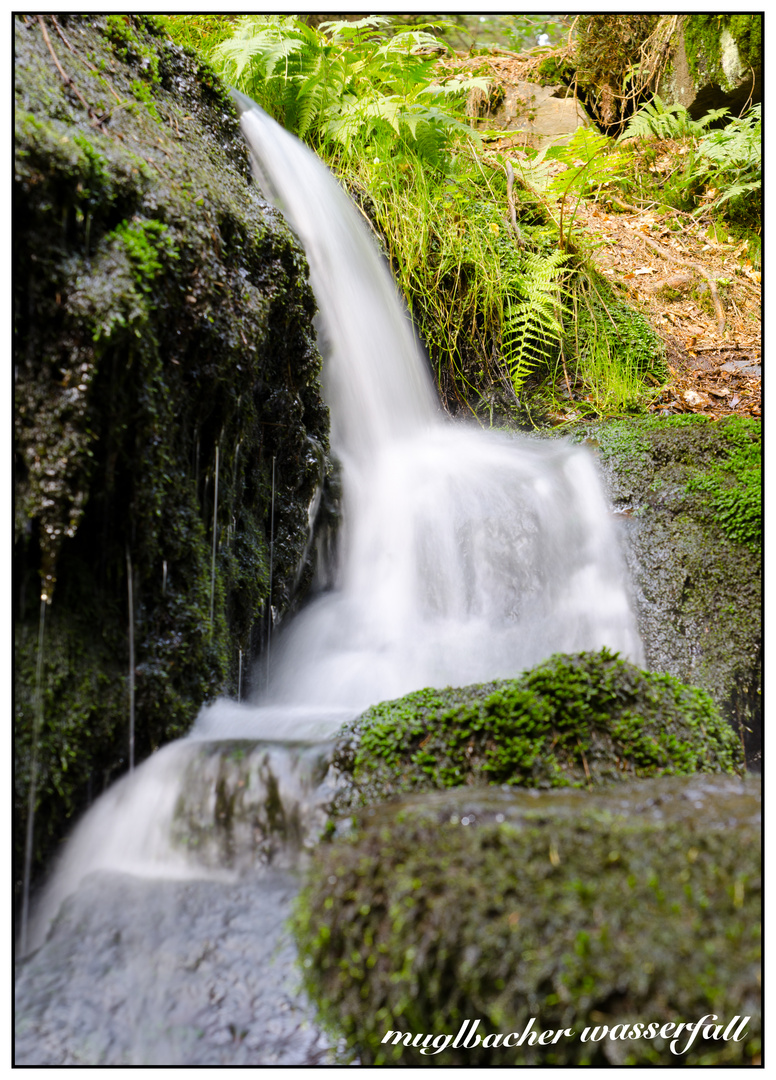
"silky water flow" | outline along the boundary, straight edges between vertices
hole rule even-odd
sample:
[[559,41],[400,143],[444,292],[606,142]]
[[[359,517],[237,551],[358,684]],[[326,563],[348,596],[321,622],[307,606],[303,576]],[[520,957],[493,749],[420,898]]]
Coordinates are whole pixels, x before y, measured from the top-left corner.
[[[586,450],[566,443],[491,432],[446,419],[441,413],[423,353],[371,232],[331,174],[307,148],[242,95],[235,95],[258,186],[286,217],[305,248],[319,310],[324,392],[331,413],[331,445],[343,468],[343,505],[336,573],[273,642],[272,661],[257,698],[222,700],[203,708],[189,736],[159,751],[106,792],[79,824],[33,914],[29,955],[17,977],[17,1063],[151,1063],[162,1064],[313,1063],[324,1060],[327,1046],[298,987],[284,921],[297,886],[292,869],[298,851],[315,843],[328,790],[328,742],[342,723],[372,704],[427,686],[459,685],[516,674],[556,652],[608,647],[639,663],[643,657],[612,524],[592,459]],[[226,826],[218,809],[226,791],[232,800]],[[96,968],[105,985],[95,990]]]

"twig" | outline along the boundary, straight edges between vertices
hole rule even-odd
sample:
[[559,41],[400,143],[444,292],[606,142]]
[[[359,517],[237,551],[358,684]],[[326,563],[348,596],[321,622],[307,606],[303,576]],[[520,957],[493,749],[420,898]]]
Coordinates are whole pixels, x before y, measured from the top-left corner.
[[699,264],[677,256],[672,252],[648,237],[634,233],[638,238],[657,254],[668,261],[678,263],[694,270],[703,276],[709,286],[717,317],[717,329],[720,336],[724,333],[726,323],[724,310],[715,281],[709,273]]
[[561,342],[560,351],[560,356],[566,387],[568,391],[570,402],[574,400],[566,365],[563,347]]
[[38,14],[37,19],[41,28],[44,39],[48,49],[61,76],[65,85],[71,88],[78,99],[92,118],[95,115],[90,107],[76,86],[74,81],[63,69],[57,57],[52,45],[42,16]]
[[742,351],[745,349],[751,349],[751,346],[744,346],[737,343],[735,344],[726,344],[703,347],[696,347],[692,350],[696,353],[728,351]]
[[579,739],[577,741],[579,750],[581,755],[585,773],[589,784],[591,784],[591,776],[581,743]]
[[607,192],[603,197],[606,201],[610,202],[621,208],[627,212],[635,214],[642,214],[643,210],[625,202],[612,194]]
[[[52,22],[59,36],[70,52],[89,70],[95,74],[99,74],[97,69],[79,55],[66,37],[55,16],[51,15]],[[110,84],[107,87],[120,104],[122,100]]]

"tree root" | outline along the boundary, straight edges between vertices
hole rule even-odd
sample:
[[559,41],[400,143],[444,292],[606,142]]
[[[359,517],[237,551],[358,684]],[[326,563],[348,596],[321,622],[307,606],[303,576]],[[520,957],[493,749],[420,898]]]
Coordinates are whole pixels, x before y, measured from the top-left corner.
[[506,162],[507,182],[507,199],[511,223],[518,246],[524,248],[525,244],[519,229],[516,218],[516,212],[513,194],[513,188],[515,176],[512,164],[508,161]]
[[711,275],[699,264],[682,258],[648,237],[634,234],[653,251],[665,260],[682,265],[694,270],[702,276],[708,283],[717,318],[717,331],[720,336],[724,334],[726,323],[724,310],[715,281]]

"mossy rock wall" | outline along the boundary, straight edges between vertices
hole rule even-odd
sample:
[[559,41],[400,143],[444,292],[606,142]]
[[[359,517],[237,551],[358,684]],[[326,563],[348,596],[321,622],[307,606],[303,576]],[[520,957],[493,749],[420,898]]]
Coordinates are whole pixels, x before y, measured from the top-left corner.
[[694,415],[626,420],[590,425],[576,436],[596,452],[614,512],[620,522],[648,669],[667,673],[707,691],[745,745],[747,766],[759,769],[762,744],[762,580],[761,429],[759,421],[734,417],[715,422]]
[[[305,984],[332,1033],[343,1038],[361,1064],[511,1067],[525,1065],[742,1065],[760,1062],[760,938],[761,886],[758,782],[753,778],[699,776],[650,779],[601,791],[458,791],[417,796],[363,811],[351,836],[320,846],[294,920]],[[738,1041],[705,1039],[702,1030],[685,1053],[671,1053],[671,1034],[676,1034],[680,1051],[690,1036],[663,1024],[697,1023],[715,1025],[748,1018]],[[479,1021],[479,1045],[450,1045],[466,1019]],[[504,1045],[496,1036],[524,1032],[534,1018],[534,1043]],[[422,1040],[428,1035],[440,1052],[421,1054]],[[584,1031],[605,1026],[611,1034],[583,1038]],[[535,1039],[543,1031],[564,1032],[560,1039]],[[641,1038],[626,1034],[641,1023]]]
[[[739,115],[749,104],[762,101],[763,13],[719,13],[664,15],[642,12],[602,13],[579,16],[571,69],[559,65],[557,60],[545,62],[544,71],[549,78],[558,73],[569,84],[575,79],[577,91],[593,118],[613,135],[633,110],[634,104],[630,99],[634,74],[640,67],[653,72],[656,79],[646,88],[637,104],[641,104],[651,92],[657,92],[665,104],[681,104],[695,120],[716,108],[728,108],[732,115]],[[566,66],[570,59],[564,55],[561,64]]]
[[762,101],[763,27],[762,12],[744,14],[734,13],[687,14],[679,17],[677,30],[672,39],[670,56],[659,81],[657,91],[667,104],[681,103],[696,120],[714,108],[727,107],[733,115],[739,115],[748,103]]
[[14,608],[16,627],[16,857],[21,856],[30,773],[41,591],[46,594],[35,858],[38,867],[77,811],[128,763],[128,577],[133,579],[136,701],[136,761],[187,729],[202,702],[223,691],[236,692],[242,650],[243,687],[271,620],[280,621],[311,579],[312,527],[328,469],[328,415],[319,392],[319,367],[305,257],[287,226],[250,183],[248,158],[231,102],[211,70],[169,41],[146,16],[22,16],[15,21],[16,127],[13,239],[16,517]]

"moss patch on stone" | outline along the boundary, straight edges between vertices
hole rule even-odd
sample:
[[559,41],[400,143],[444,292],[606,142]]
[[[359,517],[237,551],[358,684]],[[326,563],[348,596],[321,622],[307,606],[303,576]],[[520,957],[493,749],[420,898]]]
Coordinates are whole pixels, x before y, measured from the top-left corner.
[[742,61],[748,66],[758,70],[762,68],[762,17],[760,13],[744,14],[719,13],[715,14],[693,14],[686,17],[683,26],[685,49],[689,68],[694,78],[699,82],[706,80],[713,82],[724,90],[732,89],[723,67],[721,39],[726,29],[735,43]]
[[719,421],[689,415],[668,417],[658,416],[582,426],[576,435],[597,453],[610,500],[621,526],[640,629],[649,668],[664,671],[708,691],[745,744],[748,765],[758,767],[761,748],[761,668],[762,664],[761,591],[761,424],[755,419],[731,417]]
[[[597,792],[458,791],[412,798],[363,812],[351,836],[319,847],[294,923],[305,984],[324,1021],[364,1064],[514,1067],[522,1065],[740,1065],[756,1063],[760,1052],[760,943],[761,883],[758,784],[727,777],[670,778],[640,781]],[[694,1023],[711,1013],[725,1026],[735,1017],[749,1017],[741,1042],[698,1038],[685,1054],[671,1054],[669,1037],[625,1038],[616,1025]],[[451,1047],[431,1057],[410,1045],[412,1035],[455,1036],[465,1019],[479,1019],[480,1045]],[[523,1032],[535,1017],[534,1031],[574,1032],[553,1042],[506,1046],[494,1036]],[[383,1041],[388,1030],[411,1034],[405,1042]],[[597,1028],[604,1037],[581,1038],[586,1028]],[[620,1036],[606,1038],[603,1025]]]
[[544,788],[572,785],[589,786],[646,775],[703,771],[734,771],[741,768],[741,748],[729,726],[722,721],[707,694],[666,675],[648,674],[606,650],[600,652],[556,656],[516,678],[461,689],[425,690],[371,708],[343,733],[332,760],[349,779],[335,800],[335,814],[353,806],[370,805],[410,791],[492,783]]

